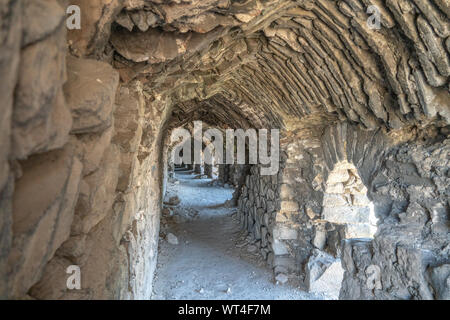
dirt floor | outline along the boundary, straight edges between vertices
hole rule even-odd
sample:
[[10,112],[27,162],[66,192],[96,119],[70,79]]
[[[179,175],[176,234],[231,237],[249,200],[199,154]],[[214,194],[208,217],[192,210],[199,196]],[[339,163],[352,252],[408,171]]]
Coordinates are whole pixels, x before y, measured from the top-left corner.
[[165,200],[178,196],[181,201],[178,205],[175,197],[172,205],[167,205],[162,217],[157,268],[153,291],[153,299],[251,299],[255,300],[266,299],[291,299],[300,300],[323,299],[323,296],[302,291],[291,281],[282,285],[275,283],[273,273],[257,251],[252,252],[254,248],[244,232],[240,231],[238,222],[235,218],[236,208],[228,208],[223,204],[232,197],[233,188],[212,185],[211,179],[201,179],[190,171],[177,171],[175,180],[169,182]]

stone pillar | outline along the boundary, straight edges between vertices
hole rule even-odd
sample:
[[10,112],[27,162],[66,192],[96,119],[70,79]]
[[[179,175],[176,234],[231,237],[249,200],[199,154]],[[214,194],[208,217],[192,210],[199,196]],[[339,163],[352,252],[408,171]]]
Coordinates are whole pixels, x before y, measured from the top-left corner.
[[202,174],[203,169],[201,164],[195,164],[194,167],[194,173],[198,174]]
[[205,173],[208,177],[209,178],[213,178],[213,166],[208,164],[205,164],[204,169],[204,175]]

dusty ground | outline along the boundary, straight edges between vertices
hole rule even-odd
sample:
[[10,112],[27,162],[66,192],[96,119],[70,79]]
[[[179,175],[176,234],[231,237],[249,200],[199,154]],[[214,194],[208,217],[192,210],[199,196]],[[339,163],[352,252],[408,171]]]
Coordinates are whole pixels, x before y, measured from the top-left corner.
[[[246,239],[246,234],[240,231],[238,223],[234,218],[235,208],[227,208],[223,205],[226,200],[231,199],[233,189],[221,187],[212,187],[209,179],[197,179],[193,173],[181,171],[176,174],[177,182],[168,184],[167,198],[176,195],[182,200],[179,205],[172,207],[172,214],[166,211],[162,216],[158,261],[152,299],[297,299],[322,299],[321,296],[299,290],[297,285],[291,282],[281,285],[274,283],[272,271],[268,268],[259,253],[252,253],[248,251],[250,245]],[[168,242],[170,233],[177,237],[178,244],[172,244]]]

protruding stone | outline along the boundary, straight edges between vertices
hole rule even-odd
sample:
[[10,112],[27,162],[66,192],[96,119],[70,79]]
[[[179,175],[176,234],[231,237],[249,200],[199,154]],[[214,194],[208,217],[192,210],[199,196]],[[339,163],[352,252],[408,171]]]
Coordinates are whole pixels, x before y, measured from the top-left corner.
[[72,133],[80,133],[101,132],[108,128],[112,123],[112,116],[114,108],[115,95],[119,80],[119,75],[111,66],[103,62],[87,59],[80,59],[69,57],[67,58],[68,66],[68,81],[64,86],[67,102],[72,112],[74,120],[72,129]]

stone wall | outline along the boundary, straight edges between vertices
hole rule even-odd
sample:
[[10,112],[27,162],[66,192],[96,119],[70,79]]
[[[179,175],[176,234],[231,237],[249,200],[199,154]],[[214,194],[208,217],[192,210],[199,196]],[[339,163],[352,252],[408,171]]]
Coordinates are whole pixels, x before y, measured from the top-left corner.
[[273,261],[273,229],[276,210],[279,204],[278,197],[278,176],[260,176],[259,167],[255,165],[250,168],[250,172],[245,178],[245,183],[240,189],[240,196],[238,200],[238,215],[242,229],[247,230],[251,237],[256,241],[255,243],[264,258],[269,261]]
[[[162,101],[150,102],[139,81],[119,85],[119,74],[107,63],[91,59],[73,57],[68,52],[66,42],[65,9],[56,1],[34,1],[25,5],[22,1],[9,1],[1,6],[9,30],[2,29],[1,80],[1,91],[6,100],[2,105],[1,145],[6,152],[2,152],[0,183],[1,194],[0,283],[0,298],[70,299],[91,298],[150,298],[156,259],[162,182],[160,157],[162,124],[168,117],[168,112],[154,112],[166,104]],[[81,267],[82,290],[68,290],[66,284],[68,275],[66,271],[69,264]]]
[[[278,176],[270,177],[259,176],[257,166],[252,167],[251,172],[247,177],[239,201],[239,215],[243,227],[247,229],[261,247],[263,254],[274,268],[275,274],[286,272],[299,277],[306,289],[316,288],[315,282],[322,281],[324,286],[332,277],[326,279],[328,270],[333,268],[334,276],[338,275],[341,262],[345,272],[340,295],[341,299],[441,299],[448,296],[447,282],[449,257],[449,215],[447,170],[449,158],[446,130],[433,127],[394,134],[387,134],[381,131],[363,131],[347,123],[337,123],[321,132],[316,130],[315,137],[309,135],[306,140],[285,138],[282,142],[284,153],[284,164]],[[368,195],[353,194],[353,221],[336,221],[342,214],[342,209],[335,202],[333,207],[323,205],[334,189],[344,187],[350,176],[343,182],[337,181],[336,168],[344,163],[358,170],[353,173],[361,177],[359,189]],[[372,201],[378,222],[374,239],[369,238],[374,234],[363,228],[354,233],[355,222],[361,223],[370,228],[368,201]],[[361,209],[368,214],[360,214]],[[358,239],[362,235],[368,239]],[[362,221],[363,216],[369,219]]]

